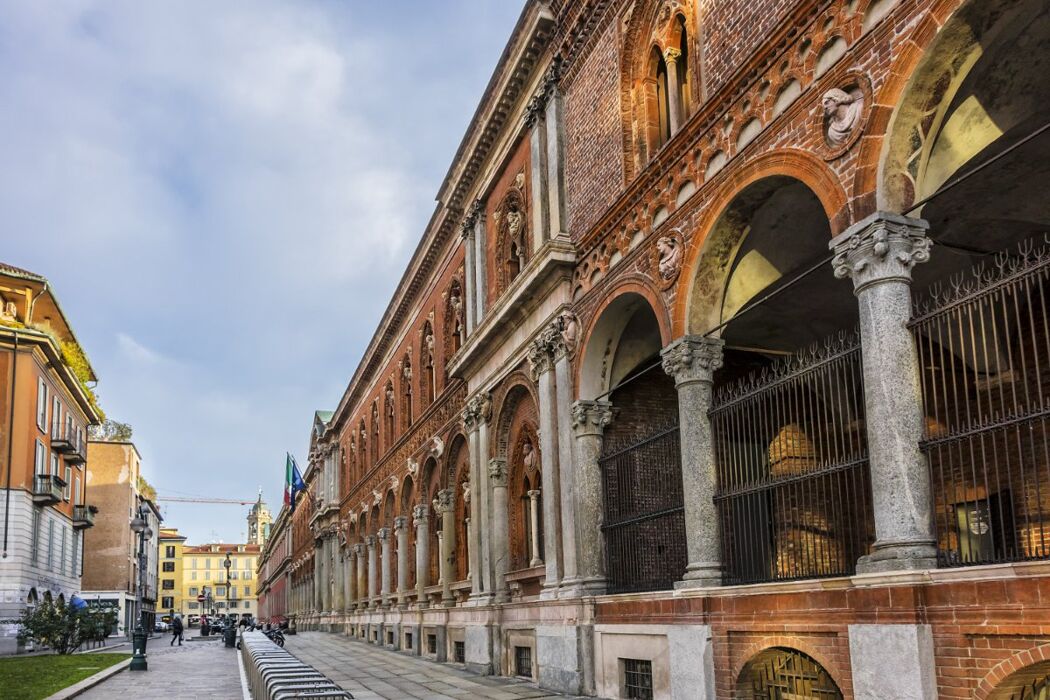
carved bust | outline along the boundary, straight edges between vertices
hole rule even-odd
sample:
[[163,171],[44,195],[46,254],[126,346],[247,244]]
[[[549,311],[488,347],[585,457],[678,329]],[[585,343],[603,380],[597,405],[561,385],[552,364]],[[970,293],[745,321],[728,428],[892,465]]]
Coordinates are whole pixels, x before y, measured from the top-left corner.
[[560,330],[563,342],[570,353],[575,349],[578,339],[579,331],[577,318],[571,311],[565,310],[558,316]]
[[668,281],[674,278],[678,273],[681,267],[682,261],[682,253],[681,246],[678,240],[670,236],[663,236],[657,242],[657,248],[659,256],[658,266],[660,275],[664,281]]
[[863,93],[857,91],[853,94],[847,93],[844,89],[834,88],[827,91],[822,98],[822,102],[825,124],[825,137],[829,146],[836,148],[844,145],[850,140],[859,124],[863,109],[864,100]]
[[524,467],[527,472],[531,472],[535,470],[536,466],[536,457],[531,440],[527,437],[522,446],[522,462]]

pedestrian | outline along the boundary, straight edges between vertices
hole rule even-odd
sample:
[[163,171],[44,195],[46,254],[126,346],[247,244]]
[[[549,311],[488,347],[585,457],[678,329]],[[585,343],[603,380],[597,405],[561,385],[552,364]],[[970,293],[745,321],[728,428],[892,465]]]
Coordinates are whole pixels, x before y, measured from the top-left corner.
[[176,640],[177,640],[180,647],[182,645],[183,637],[183,624],[180,616],[176,615],[173,619],[172,628],[173,636],[169,646],[173,646]]

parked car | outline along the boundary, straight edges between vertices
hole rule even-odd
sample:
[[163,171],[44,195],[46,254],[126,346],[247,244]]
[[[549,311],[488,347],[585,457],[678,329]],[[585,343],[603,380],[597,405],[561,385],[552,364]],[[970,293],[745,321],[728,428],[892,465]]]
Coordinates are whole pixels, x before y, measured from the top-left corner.
[[188,626],[192,627],[196,627],[200,622],[200,615],[194,614],[190,614],[187,618],[187,622]]
[[170,631],[171,625],[163,620],[156,620],[154,627],[154,632],[166,632]]

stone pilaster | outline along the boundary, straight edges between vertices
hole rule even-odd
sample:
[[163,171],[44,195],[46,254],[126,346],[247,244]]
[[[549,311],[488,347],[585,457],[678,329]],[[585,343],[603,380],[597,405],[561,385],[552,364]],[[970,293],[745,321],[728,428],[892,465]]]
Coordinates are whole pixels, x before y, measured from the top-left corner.
[[669,130],[672,136],[677,132],[683,120],[681,104],[681,97],[678,87],[678,59],[681,55],[681,50],[669,46],[664,52],[665,63],[667,70],[667,82]]
[[408,574],[408,516],[399,516],[394,519],[394,530],[397,546],[397,587],[398,607],[403,609],[407,606]]
[[342,576],[345,565],[341,549],[338,546],[338,541],[332,537],[332,543],[334,551],[333,556],[333,594],[334,599],[333,604],[333,609],[335,612],[342,613],[345,607],[345,591],[344,580]]
[[558,457],[558,478],[560,490],[560,519],[561,525],[562,579],[559,597],[572,597],[581,594],[581,582],[578,565],[579,549],[579,523],[574,511],[576,490],[573,447],[571,406],[573,399],[571,371],[569,360],[571,348],[565,343],[561,332],[560,319],[556,319],[548,329],[547,333],[554,363]]
[[543,501],[545,560],[545,580],[541,594],[542,598],[555,598],[561,582],[561,539],[560,484],[558,467],[556,389],[553,361],[549,340],[541,334],[529,347],[528,358],[532,373],[537,382],[539,395],[539,436],[541,460],[541,474],[545,497]]
[[583,589],[589,594],[598,594],[604,591],[607,583],[603,536],[601,529],[603,519],[602,504],[604,500],[599,460],[601,454],[604,429],[613,421],[613,409],[610,402],[580,400],[572,405],[572,420],[575,437],[575,518],[577,527],[580,577]]
[[907,326],[911,313],[911,271],[914,265],[928,261],[931,242],[927,235],[928,223],[885,212],[877,212],[833,239],[829,245],[835,254],[832,263],[835,276],[852,280],[859,307],[866,417],[876,539],[870,554],[859,559],[857,573],[903,569],[923,569],[936,567],[930,480],[927,467],[918,445],[923,429],[921,374],[913,337]]
[[348,612],[354,608],[356,596],[356,577],[355,554],[352,547],[347,546],[344,551],[344,593],[345,599],[344,610]]
[[[489,500],[477,491],[477,485],[484,483],[481,464],[482,454],[480,447],[480,429],[483,422],[482,411],[482,402],[479,397],[473,397],[467,404],[462,416],[467,435],[470,469],[470,480],[471,488],[475,493],[469,504],[470,519],[474,523],[488,523],[488,513],[482,508]],[[468,531],[469,547],[473,555],[471,566],[471,599],[477,604],[486,602],[491,593],[491,584],[487,577],[489,557],[487,549],[489,536],[488,528],[475,526]]]
[[468,335],[472,333],[476,325],[476,302],[475,261],[474,221],[469,213],[461,225],[461,234],[465,256],[465,276],[463,292],[464,296],[463,301],[465,312],[466,331]]
[[507,465],[504,459],[491,459],[488,467],[489,481],[493,491],[493,559],[496,602],[504,602],[509,599],[506,581],[506,576],[509,566],[509,537],[507,481]]
[[451,591],[451,584],[454,577],[453,572],[453,563],[455,551],[455,522],[454,499],[455,493],[454,489],[449,488],[438,491],[434,504],[434,508],[441,520],[441,546],[439,566],[442,589],[442,603],[447,607],[454,606],[454,598]]
[[367,591],[367,586],[366,582],[367,578],[367,550],[366,545],[359,543],[354,545],[354,550],[357,568],[356,571],[357,576],[356,583],[356,607],[360,609],[368,608]]
[[421,504],[413,507],[413,520],[416,530],[416,591],[418,608],[426,607],[426,600],[424,590],[428,584],[427,579],[429,564],[429,509],[427,505]]
[[368,607],[375,607],[378,592],[376,538],[375,536],[370,535],[365,538],[365,544],[367,548],[368,566]]
[[662,352],[664,370],[674,378],[678,394],[685,525],[686,530],[688,562],[683,581],[677,582],[675,587],[693,587],[716,586],[721,584],[721,566],[718,512],[713,500],[716,488],[716,465],[711,424],[708,416],[714,372],[723,364],[722,340],[698,336],[686,336],[671,343]]

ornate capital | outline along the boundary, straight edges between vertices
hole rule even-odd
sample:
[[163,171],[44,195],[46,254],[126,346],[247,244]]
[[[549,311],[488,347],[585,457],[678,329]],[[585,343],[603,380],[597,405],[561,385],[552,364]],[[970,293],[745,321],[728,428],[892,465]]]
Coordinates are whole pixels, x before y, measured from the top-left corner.
[[507,465],[505,460],[496,458],[490,460],[488,468],[489,477],[493,488],[506,488],[508,480]]
[[545,328],[535,340],[528,346],[527,357],[533,379],[535,380],[545,373],[551,371],[554,363],[553,350],[551,346],[549,334],[550,328]]
[[376,543],[376,537],[373,535],[369,535],[364,538],[365,542],[365,546],[370,549],[374,548]]
[[527,496],[532,500],[536,500],[541,495],[541,490],[535,489],[527,492]]
[[666,373],[674,378],[677,386],[694,382],[713,382],[713,373],[722,366],[724,342],[720,339],[701,336],[685,336],[673,342],[661,351],[663,368]]
[[681,52],[678,48],[670,47],[664,50],[664,56],[666,63],[675,63],[681,55]]
[[452,511],[454,507],[454,489],[442,489],[437,492],[436,497],[433,502],[434,509],[437,513],[441,514]]
[[422,524],[427,524],[429,517],[429,509],[427,505],[423,504],[420,504],[413,507],[413,519],[414,523],[417,527]]
[[577,436],[588,435],[601,435],[606,427],[613,421],[614,411],[611,402],[605,401],[577,400],[572,406],[572,423]]
[[409,522],[409,518],[406,516],[398,516],[394,518],[394,523],[393,528],[396,534],[407,529]]
[[929,260],[932,241],[927,235],[929,224],[923,220],[910,218],[887,212],[876,212],[833,239],[828,246],[834,253],[832,264],[835,276],[840,279],[848,277],[853,280],[855,293],[859,293],[867,287],[884,282],[896,281],[910,284],[912,266]]
[[483,205],[480,199],[475,199],[468,209],[461,224],[461,236],[465,239],[474,235],[476,225],[483,212]]
[[364,556],[366,547],[364,544],[359,543],[352,546],[352,550],[353,548],[354,553],[359,556]]
[[531,129],[539,120],[544,119],[546,106],[550,99],[556,92],[558,83],[562,74],[562,60],[560,56],[555,56],[545,73],[537,92],[528,102],[525,114],[525,125]]
[[377,538],[380,543],[385,543],[389,540],[391,531],[389,528],[380,528],[377,532]]

